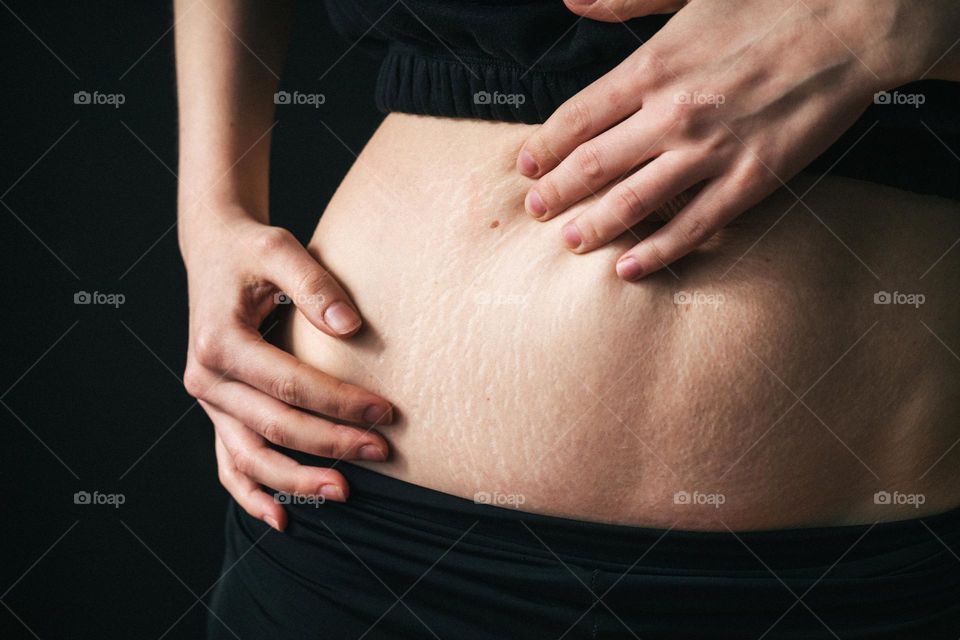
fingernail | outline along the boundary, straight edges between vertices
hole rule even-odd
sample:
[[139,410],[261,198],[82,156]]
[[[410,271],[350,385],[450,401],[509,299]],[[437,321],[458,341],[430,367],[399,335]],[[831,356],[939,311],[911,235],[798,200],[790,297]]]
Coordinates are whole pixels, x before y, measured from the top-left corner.
[[386,455],[379,447],[372,445],[364,445],[359,449],[358,454],[359,458],[363,460],[381,462],[386,459]]
[[390,415],[391,411],[390,407],[376,404],[368,406],[364,411],[363,416],[364,421],[370,423],[386,424],[390,422]]
[[320,488],[319,493],[325,500],[331,500],[340,502],[344,501],[344,495],[342,490],[338,485],[327,484],[329,485],[324,485]]
[[278,531],[281,531],[278,521],[271,516],[265,514],[262,519],[272,528]]
[[594,0],[569,0],[572,4],[581,5],[587,5],[592,4],[596,1]]
[[526,176],[531,177],[537,174],[539,170],[539,166],[531,154],[525,149],[520,152],[518,159],[518,168],[521,173]]
[[527,209],[536,217],[540,217],[547,213],[547,208],[542,198],[536,190],[537,189],[531,189],[528,194],[526,200]]
[[634,258],[628,256],[618,261],[616,265],[616,270],[619,277],[626,280],[633,280],[639,277],[642,273],[642,268],[639,262]]
[[562,228],[561,233],[565,245],[570,249],[576,249],[581,245],[582,239],[579,230],[574,222],[569,222]]
[[337,301],[329,306],[324,313],[324,320],[329,327],[339,334],[347,334],[354,330],[360,325],[361,321],[358,315],[350,306],[343,302]]

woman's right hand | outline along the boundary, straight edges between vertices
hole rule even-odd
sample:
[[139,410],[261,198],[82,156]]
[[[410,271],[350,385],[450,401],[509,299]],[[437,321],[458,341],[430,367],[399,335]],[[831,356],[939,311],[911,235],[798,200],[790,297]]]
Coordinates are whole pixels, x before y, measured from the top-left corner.
[[286,512],[260,485],[293,494],[343,501],[349,492],[344,477],[336,470],[302,465],[270,447],[268,443],[330,458],[382,461],[388,456],[388,444],[373,428],[392,421],[391,403],[367,391],[329,376],[265,341],[258,330],[264,319],[276,306],[282,290],[313,325],[328,335],[345,339],[360,330],[361,318],[341,286],[287,230],[262,223],[241,211],[218,211],[200,233],[181,234],[181,246],[188,274],[190,312],[189,345],[184,384],[191,396],[196,397],[214,423],[220,481],[245,511],[280,531],[286,527]]

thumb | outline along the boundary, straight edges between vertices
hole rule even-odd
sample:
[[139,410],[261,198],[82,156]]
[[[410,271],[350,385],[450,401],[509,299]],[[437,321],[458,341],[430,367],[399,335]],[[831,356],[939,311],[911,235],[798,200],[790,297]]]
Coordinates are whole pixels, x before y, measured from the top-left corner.
[[608,22],[621,22],[634,18],[653,14],[674,13],[686,5],[688,0],[564,0],[565,4],[569,10],[578,15],[594,20]]
[[347,337],[359,330],[362,320],[355,306],[337,281],[292,235],[286,232],[278,236],[281,240],[274,243],[274,249],[263,259],[266,269],[265,278],[284,292],[277,295],[276,303],[293,303],[312,324],[325,333],[334,337]]

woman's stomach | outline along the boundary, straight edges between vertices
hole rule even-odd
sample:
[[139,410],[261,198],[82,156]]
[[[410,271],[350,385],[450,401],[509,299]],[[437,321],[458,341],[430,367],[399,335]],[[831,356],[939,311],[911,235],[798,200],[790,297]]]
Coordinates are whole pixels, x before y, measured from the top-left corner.
[[960,500],[960,401],[958,257],[949,251],[960,234],[960,205],[842,178],[802,176],[732,223],[695,254],[634,284],[616,278],[614,259],[661,223],[643,222],[606,248],[577,256],[562,247],[559,228],[590,200],[543,224],[527,216],[521,203],[531,182],[513,169],[516,154],[532,126],[391,114],[367,145],[325,210],[309,247],[354,299],[366,322],[361,333],[345,342],[323,335],[296,312],[286,319],[279,342],[308,364],[384,396],[396,406],[397,422],[380,429],[392,446],[390,461],[363,465],[418,485],[501,506],[586,520],[689,529],[755,529],[903,519],[945,510]]

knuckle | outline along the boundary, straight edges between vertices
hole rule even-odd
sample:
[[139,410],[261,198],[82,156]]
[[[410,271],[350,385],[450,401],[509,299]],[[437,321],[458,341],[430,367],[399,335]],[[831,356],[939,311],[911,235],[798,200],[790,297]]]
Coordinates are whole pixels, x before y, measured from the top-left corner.
[[679,96],[683,95],[679,93],[675,95],[673,100],[665,105],[662,112],[667,124],[677,136],[687,138],[692,137],[696,128],[694,122],[696,118],[697,106],[684,103]]
[[199,368],[189,363],[184,372],[183,381],[184,387],[189,395],[195,398],[202,398],[207,390],[203,375]]
[[280,377],[271,386],[273,396],[286,404],[296,406],[301,406],[304,396],[302,384],[298,381],[296,377]]
[[283,421],[275,417],[270,417],[262,421],[260,425],[260,434],[269,441],[277,445],[282,447],[286,446],[288,439],[287,432]]
[[613,189],[614,202],[616,203],[615,210],[625,218],[631,218],[642,214],[645,210],[646,205],[644,200],[636,188],[628,182],[622,182]]
[[581,99],[575,98],[570,100],[561,113],[561,123],[567,132],[576,138],[580,138],[588,134],[591,129],[591,116],[589,107]]
[[218,481],[224,488],[228,488],[229,480],[228,474],[223,465],[219,465],[217,472]]
[[736,172],[734,177],[736,186],[744,190],[750,190],[755,189],[757,184],[776,180],[767,166],[760,158],[751,158],[743,167],[740,171]]
[[599,149],[595,143],[588,143],[580,146],[574,155],[574,160],[577,171],[582,176],[592,180],[600,179],[604,174],[604,168],[600,156]]
[[594,220],[586,215],[577,220],[577,228],[580,234],[582,241],[582,247],[588,248],[597,245],[600,240],[600,234]]
[[647,250],[652,258],[652,265],[654,269],[658,269],[664,266],[668,263],[667,256],[663,248],[658,240],[652,239],[647,241]]
[[[297,283],[297,290],[306,294],[316,294],[324,290],[328,285],[330,279],[326,272],[319,269],[310,269],[299,276]],[[323,297],[321,294],[318,306],[323,303]]]
[[359,434],[352,428],[341,425],[334,424],[329,426],[325,433],[322,445],[324,451],[324,455],[331,457],[345,457],[355,448],[355,444],[359,439]]
[[355,404],[355,394],[353,386],[343,381],[338,381],[333,392],[332,406],[335,407],[335,417],[348,418],[354,413],[353,408]]
[[238,449],[232,453],[234,466],[239,473],[245,476],[251,477],[255,475],[257,466],[256,457],[253,452],[246,450]]
[[194,348],[197,361],[202,365],[211,368],[217,368],[222,360],[224,350],[221,336],[217,331],[210,329],[200,330],[194,340]]
[[254,241],[254,246],[257,252],[261,255],[271,255],[288,247],[291,242],[295,241],[293,235],[287,230],[280,227],[267,227],[260,231]]
[[648,83],[655,79],[659,76],[661,71],[660,66],[655,56],[645,50],[647,48],[642,46],[629,60],[632,75],[639,83]]
[[707,237],[710,230],[708,226],[699,216],[695,216],[684,222],[679,226],[678,230],[685,244],[690,245],[697,244]]
[[547,209],[548,214],[552,214],[554,209],[562,202],[561,190],[558,184],[558,177],[554,172],[546,176],[537,182],[536,189]]

